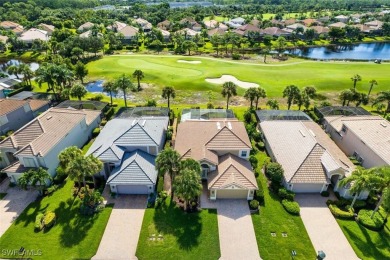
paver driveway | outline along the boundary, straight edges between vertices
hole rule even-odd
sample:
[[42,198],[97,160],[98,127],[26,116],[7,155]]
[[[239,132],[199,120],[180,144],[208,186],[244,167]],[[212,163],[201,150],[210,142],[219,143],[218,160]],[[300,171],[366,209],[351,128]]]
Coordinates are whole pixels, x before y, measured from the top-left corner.
[[147,195],[121,195],[109,202],[115,203],[115,204],[106,227],[103,237],[101,241],[96,255],[91,259],[99,260],[118,259],[124,259],[128,260],[133,259],[137,259],[135,255],[147,201]]
[[8,181],[6,181],[1,184],[0,191],[8,194],[0,201],[0,238],[11,225],[14,220],[19,216],[28,205],[36,199],[38,195],[38,191],[26,191],[21,189],[17,187],[8,187]]
[[301,217],[314,247],[317,252],[320,250],[324,251],[326,255],[326,260],[350,260],[359,259],[350,245],[332,214],[331,213],[326,204],[327,199],[317,194],[297,194],[295,198],[300,205],[301,211]]

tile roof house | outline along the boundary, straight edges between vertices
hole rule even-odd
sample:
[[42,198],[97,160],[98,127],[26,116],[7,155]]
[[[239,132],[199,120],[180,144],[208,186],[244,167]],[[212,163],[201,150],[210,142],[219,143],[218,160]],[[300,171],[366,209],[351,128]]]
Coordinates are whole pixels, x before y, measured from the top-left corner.
[[372,29],[370,30],[381,30],[384,23],[383,22],[378,20],[373,20],[375,21],[372,21],[364,23],[364,25],[369,27],[370,28]]
[[251,24],[247,24],[242,26],[241,26],[235,30],[233,32],[241,36],[245,36],[246,37],[251,33],[259,33],[259,35],[262,31],[261,29],[256,26],[255,26]]
[[331,28],[344,28],[348,25],[342,22],[337,22],[335,23],[329,24],[328,27]]
[[134,20],[136,24],[137,24],[142,28],[143,32],[149,32],[151,31],[153,27],[151,23],[146,20],[141,18],[138,18]]
[[328,116],[324,117],[324,124],[326,132],[329,133],[334,141],[346,155],[355,157],[359,161],[361,162],[363,167],[368,168],[385,165],[390,165],[390,122],[379,116]]
[[47,31],[49,36],[51,36],[55,29],[56,28],[52,25],[50,25],[43,23],[42,23],[38,25],[39,28],[45,31]]
[[218,27],[219,23],[218,21],[214,20],[210,20],[208,21],[204,21],[204,26],[205,24],[206,29],[213,29]]
[[349,21],[349,17],[344,15],[339,15],[335,17],[334,18],[338,21],[343,23],[347,23]]
[[311,26],[313,27],[309,27],[309,29],[313,29],[314,30],[316,34],[320,35],[323,34],[327,34],[329,33],[329,29],[328,27],[320,26]]
[[251,146],[244,124],[236,119],[220,119],[218,120],[187,120],[179,124],[175,142],[175,148],[181,156],[182,159],[192,158],[200,162],[202,169],[202,179],[207,180],[210,193],[210,199],[214,200],[227,198],[234,199],[253,199],[254,193],[258,188],[251,166],[248,160]]
[[314,25],[321,25],[323,24],[319,21],[315,19],[309,18],[302,20],[301,22],[307,27]]
[[170,32],[166,30],[160,28],[156,29],[160,31],[162,35],[164,40],[167,41],[170,39]]
[[10,30],[14,32],[15,34],[19,36],[24,30],[23,26],[17,23],[10,21],[3,21],[0,23],[0,27],[4,28],[6,30]]
[[24,32],[23,32],[19,38],[22,41],[28,44],[30,44],[34,42],[34,40],[40,40],[45,42],[49,41],[49,35],[47,31],[42,30],[34,28],[32,28],[28,30]]
[[[274,161],[282,165],[284,173],[283,185],[289,190],[299,193],[319,193],[328,189],[329,184],[333,185],[335,191],[339,191],[343,195],[348,197],[350,193],[342,187],[338,187],[338,181],[351,173],[354,169],[354,165],[349,159],[326,134],[319,125],[310,120],[303,121],[297,120],[282,120],[274,119],[260,122],[259,126],[263,135],[265,145],[268,153]],[[361,197],[368,196],[362,192]]]
[[279,36],[290,36],[291,34],[291,32],[289,32],[283,29],[281,29],[277,27],[270,27],[263,29],[262,32],[264,35]]
[[48,101],[36,100],[24,100],[4,99],[0,99],[0,135],[4,134],[10,130],[15,131],[17,130],[29,122],[36,116],[40,113],[46,111],[49,107]]
[[168,20],[165,20],[157,24],[157,27],[164,30],[169,30],[171,26],[172,23]]
[[185,28],[176,32],[180,34],[183,35],[184,35],[185,38],[188,39],[194,38],[196,35],[200,34],[200,33],[188,28]]
[[91,29],[94,25],[94,24],[95,23],[87,22],[83,24],[78,27],[77,31],[79,32],[83,32]]
[[207,34],[208,34],[209,37],[212,37],[214,35],[222,35],[226,33],[226,30],[224,30],[220,28],[213,28],[215,29],[208,30]]
[[123,29],[123,28],[127,26],[127,25],[128,24],[124,23],[118,21],[116,21],[114,22],[108,26],[106,28],[113,31],[118,32]]
[[80,147],[86,143],[91,136],[93,129],[99,126],[100,120],[100,111],[51,108],[2,141],[0,143],[0,155],[5,167],[2,171],[6,173],[11,178],[11,182],[15,183],[20,176],[28,169],[40,167],[46,168],[50,175],[54,177],[59,162],[58,155],[61,151],[70,146],[75,146]]
[[130,25],[125,25],[127,26],[123,27],[117,31],[119,33],[123,35],[124,36],[124,40],[134,40],[136,37],[138,33],[139,29],[135,27]]
[[157,179],[157,172],[155,169],[155,158],[160,151],[164,148],[166,133],[169,121],[168,117],[142,117],[140,118],[116,118],[108,122],[87,152],[87,155],[92,154],[103,162],[104,168],[101,174],[107,178],[107,184],[109,184],[112,192],[123,194],[148,194],[154,192]]

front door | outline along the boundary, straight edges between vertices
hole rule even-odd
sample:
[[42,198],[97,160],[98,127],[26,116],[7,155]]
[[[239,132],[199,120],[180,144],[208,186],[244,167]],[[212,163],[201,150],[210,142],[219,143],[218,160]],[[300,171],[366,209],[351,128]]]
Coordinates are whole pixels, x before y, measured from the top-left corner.
[[209,169],[209,166],[206,164],[201,164],[202,169],[202,173],[201,177],[203,180],[207,180],[210,167]]

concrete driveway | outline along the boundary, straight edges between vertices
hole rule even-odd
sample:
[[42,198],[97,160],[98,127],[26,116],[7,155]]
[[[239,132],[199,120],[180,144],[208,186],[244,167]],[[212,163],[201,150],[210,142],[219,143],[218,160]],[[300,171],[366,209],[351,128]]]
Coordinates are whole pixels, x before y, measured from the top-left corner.
[[317,252],[320,250],[324,251],[326,255],[326,260],[337,260],[341,259],[346,260],[352,260],[359,259],[350,245],[332,214],[325,203],[328,198],[323,197],[318,194],[297,194],[295,197],[300,205],[301,211],[301,217],[314,247]]
[[0,238],[11,225],[14,220],[20,215],[27,206],[37,198],[39,192],[30,190],[29,191],[23,190],[17,187],[8,187],[10,181],[6,180],[0,185],[0,193],[8,193],[0,202]]
[[145,210],[147,201],[147,195],[121,195],[115,199],[110,199],[109,203],[115,203],[97,252],[97,254],[91,259],[99,260],[118,259],[137,259],[135,255]]

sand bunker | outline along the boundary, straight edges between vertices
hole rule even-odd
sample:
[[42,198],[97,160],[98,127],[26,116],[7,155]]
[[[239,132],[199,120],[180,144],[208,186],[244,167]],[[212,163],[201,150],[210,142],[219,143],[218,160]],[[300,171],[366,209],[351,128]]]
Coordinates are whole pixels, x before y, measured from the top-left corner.
[[195,64],[199,64],[202,62],[200,61],[195,61],[181,60],[177,60],[178,63],[184,63]]
[[215,84],[219,84],[221,85],[225,83],[230,81],[237,85],[238,86],[245,89],[253,87],[259,87],[259,84],[248,82],[241,81],[239,80],[235,77],[231,75],[223,75],[219,78],[211,78],[205,79],[206,81],[207,82]]

